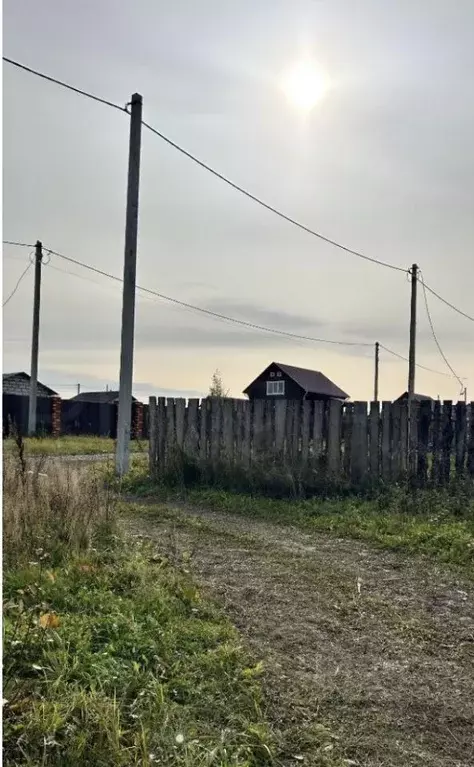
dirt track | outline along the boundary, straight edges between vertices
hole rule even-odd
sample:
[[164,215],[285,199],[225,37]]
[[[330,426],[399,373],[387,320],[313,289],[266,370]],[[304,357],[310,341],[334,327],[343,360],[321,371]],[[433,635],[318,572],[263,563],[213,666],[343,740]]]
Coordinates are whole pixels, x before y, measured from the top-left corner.
[[357,765],[368,767],[471,767],[474,763],[474,589],[444,568],[372,549],[359,542],[309,535],[295,529],[196,509],[147,505],[141,514],[135,507],[125,523],[132,533],[148,536],[168,551],[190,555],[191,569],[207,592],[220,602],[257,657],[265,661],[265,685],[269,718],[282,735],[282,764]]

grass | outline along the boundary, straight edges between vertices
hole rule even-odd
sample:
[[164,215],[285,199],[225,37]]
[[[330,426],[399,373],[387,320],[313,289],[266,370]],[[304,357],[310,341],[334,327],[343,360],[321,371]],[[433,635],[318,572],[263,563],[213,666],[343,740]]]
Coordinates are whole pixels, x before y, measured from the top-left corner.
[[[115,450],[115,440],[105,437],[90,435],[82,436],[40,437],[29,437],[24,439],[25,451],[26,455],[37,456],[86,455],[113,454]],[[148,447],[148,441],[132,440],[129,447],[133,453],[147,453]],[[10,454],[15,452],[15,439],[4,439],[3,444],[4,453]]]
[[410,490],[400,487],[387,488],[372,497],[349,495],[342,497],[316,497],[304,499],[273,499],[260,494],[240,493],[214,487],[193,486],[173,488],[155,485],[142,469],[138,468],[126,481],[122,490],[141,496],[157,494],[163,498],[176,499],[207,508],[271,521],[278,524],[295,525],[309,531],[327,533],[337,536],[359,539],[383,548],[428,556],[438,561],[460,567],[474,579],[474,494],[471,484],[460,484],[440,489],[431,488]]
[[123,537],[116,529],[115,511],[100,475],[63,466],[49,472],[27,472],[24,462],[8,457],[4,463],[4,672],[3,743],[5,764],[28,767],[39,765],[59,767],[153,765],[255,767],[272,763],[272,739],[263,717],[259,677],[262,668],[248,656],[235,629],[214,605],[202,598],[187,570],[187,559],[170,546],[159,554],[147,541]]

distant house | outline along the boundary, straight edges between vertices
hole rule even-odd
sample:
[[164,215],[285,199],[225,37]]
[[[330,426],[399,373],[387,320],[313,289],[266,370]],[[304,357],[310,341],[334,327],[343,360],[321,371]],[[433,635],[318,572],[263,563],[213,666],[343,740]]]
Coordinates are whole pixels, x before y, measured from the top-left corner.
[[320,372],[284,364],[273,362],[243,391],[251,400],[258,399],[274,399],[278,398],[292,400],[301,400],[305,399],[326,401],[334,399],[341,401],[348,399],[349,395],[342,390]]
[[[425,401],[433,401],[433,398],[427,395],[420,394],[414,393],[412,399],[413,402],[419,403]],[[408,393],[406,390],[402,395],[394,401],[398,403],[403,403],[408,401]]]
[[[81,393],[69,399],[72,402],[77,402],[101,404],[118,404],[119,396],[119,391],[96,391],[92,392],[87,392]],[[132,397],[132,402],[137,402],[136,398]]]
[[[29,396],[30,392],[30,375],[25,372],[15,372],[11,373],[3,373],[3,394],[25,396]],[[47,397],[58,396],[56,391],[38,381],[37,384],[37,397]]]

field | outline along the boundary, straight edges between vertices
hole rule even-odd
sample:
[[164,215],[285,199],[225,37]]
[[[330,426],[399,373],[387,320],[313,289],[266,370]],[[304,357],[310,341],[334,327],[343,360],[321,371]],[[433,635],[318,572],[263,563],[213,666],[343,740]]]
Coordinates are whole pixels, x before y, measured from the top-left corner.
[[[246,501],[246,513],[231,511],[244,502],[237,498],[213,499],[213,510],[203,503],[213,497],[201,495],[181,503],[139,499],[124,509],[130,530],[149,536],[159,546],[171,539],[179,552],[191,552],[190,566],[205,593],[220,601],[234,624],[239,628],[255,656],[264,660],[264,693],[271,725],[278,734],[280,763],[328,766],[361,765],[368,767],[468,767],[474,761],[474,607],[472,575],[473,533],[459,523],[469,555],[451,554],[456,522],[425,555],[426,542],[416,550],[416,539],[397,521],[401,545],[376,532],[380,519],[373,519],[364,538],[352,539],[336,526],[331,532],[327,514],[324,533],[292,522],[288,515],[277,523],[268,514],[256,512],[261,500]],[[456,561],[453,567],[441,563],[442,559]]]
[[260,665],[247,653],[235,628],[213,602],[201,596],[184,557],[172,546],[157,547],[139,538],[124,535],[117,522],[115,501],[103,487],[103,478],[88,469],[79,471],[68,466],[52,465],[44,472],[27,473],[14,460],[4,463],[4,671],[3,742],[5,763],[10,765],[101,766],[122,765],[264,765],[270,762],[274,740],[261,712]]
[[380,495],[278,500],[209,487],[155,486],[146,475],[146,457],[136,456],[135,468],[119,487],[104,481],[108,469],[51,462],[31,476],[10,457],[6,460],[4,527],[5,666],[4,707],[5,756],[12,765],[189,765],[226,767],[301,764],[322,767],[463,767],[474,764],[474,498],[471,485],[459,483],[442,490],[385,489]]

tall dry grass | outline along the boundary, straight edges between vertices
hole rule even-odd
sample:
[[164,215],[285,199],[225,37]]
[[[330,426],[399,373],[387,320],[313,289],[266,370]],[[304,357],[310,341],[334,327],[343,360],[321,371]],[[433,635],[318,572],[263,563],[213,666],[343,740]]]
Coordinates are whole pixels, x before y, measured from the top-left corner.
[[13,454],[4,456],[3,465],[3,547],[5,566],[18,565],[33,558],[39,549],[47,551],[52,559],[61,559],[72,552],[87,549],[96,537],[111,533],[114,525],[114,511],[112,497],[104,483],[104,478],[87,465],[75,466],[42,459],[33,461],[25,459],[21,437]]

